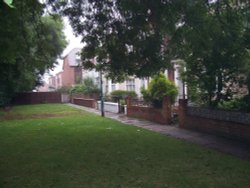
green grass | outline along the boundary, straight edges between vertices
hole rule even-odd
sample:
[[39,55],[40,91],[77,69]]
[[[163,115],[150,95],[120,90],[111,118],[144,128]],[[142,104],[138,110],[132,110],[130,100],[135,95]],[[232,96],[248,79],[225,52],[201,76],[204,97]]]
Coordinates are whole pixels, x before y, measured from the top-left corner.
[[52,104],[54,105],[46,104],[42,104],[40,105],[22,105],[14,107],[11,112],[13,113],[20,114],[32,114],[47,113],[51,113],[55,114],[56,113],[73,112],[78,112],[75,109],[75,108],[60,104]]
[[20,120],[4,120],[0,121],[0,187],[13,188],[31,187],[40,188],[45,188],[49,187],[58,188],[70,187],[74,188],[83,187],[109,187],[169,187],[174,188],[178,187],[182,188],[188,187],[192,188],[199,187],[205,188],[210,187],[226,188],[231,187],[250,187],[250,162],[241,160],[235,157],[227,155],[203,148],[199,146],[131,126],[128,126],[118,122],[74,109],[63,105],[47,105],[20,106],[13,109],[12,116],[16,113],[20,114],[49,113],[55,114],[68,111],[71,113],[63,117],[59,117],[36,119],[29,118]]

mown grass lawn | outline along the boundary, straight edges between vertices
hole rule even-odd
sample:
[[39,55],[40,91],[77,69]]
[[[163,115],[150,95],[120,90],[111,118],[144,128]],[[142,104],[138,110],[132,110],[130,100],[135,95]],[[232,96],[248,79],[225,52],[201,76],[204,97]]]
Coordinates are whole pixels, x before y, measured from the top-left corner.
[[234,188],[250,187],[250,162],[241,160],[235,157],[219,153],[211,150],[205,149],[199,146],[131,126],[128,126],[118,122],[85,112],[83,112],[61,104],[55,105],[46,104],[42,105],[20,106],[14,108],[8,113],[1,112],[0,121],[0,187],[13,188],[32,187],[39,188],[56,187],[60,188],[97,187],[147,187],[151,188],[158,187],[182,188],[188,187],[193,188],[197,187],[202,188],[211,187],[226,188],[230,187]]

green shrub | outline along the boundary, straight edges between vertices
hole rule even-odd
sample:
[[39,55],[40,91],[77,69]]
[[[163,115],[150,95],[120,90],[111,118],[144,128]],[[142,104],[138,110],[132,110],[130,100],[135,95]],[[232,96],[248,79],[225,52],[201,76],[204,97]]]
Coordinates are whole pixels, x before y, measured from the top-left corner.
[[100,91],[99,87],[98,86],[94,81],[94,79],[90,77],[87,77],[83,79],[84,90],[83,93],[88,94],[99,93]]
[[76,85],[73,87],[72,88],[70,91],[72,93],[84,93],[84,89],[85,91],[84,86],[85,85],[80,84],[82,85]]
[[247,97],[239,98],[235,98],[231,100],[227,101],[222,101],[224,102],[219,103],[218,108],[221,109],[232,111],[237,111],[250,112],[250,98],[246,96]]
[[144,101],[149,102],[151,102],[152,99],[149,89],[141,88],[141,93],[143,97]]
[[129,96],[134,97],[132,98],[137,97],[137,95],[135,91],[118,90],[115,90],[111,92],[110,95],[112,100],[117,102],[119,100],[124,99]]
[[0,107],[3,107],[9,104],[11,99],[9,97],[8,98],[4,92],[0,92]]
[[65,93],[69,94],[71,91],[72,87],[70,86],[62,86],[62,87],[57,90],[57,91],[61,93]]
[[98,87],[94,82],[93,78],[89,77],[88,77],[84,79],[82,84],[75,85],[70,91],[72,93],[79,93],[88,94],[99,93],[100,91]]
[[170,97],[171,103],[174,103],[178,93],[176,86],[170,81],[162,74],[159,74],[155,76],[149,84],[149,85],[148,89],[142,89],[141,92],[145,101],[150,102],[156,107],[160,107],[162,106],[163,98],[166,96]]

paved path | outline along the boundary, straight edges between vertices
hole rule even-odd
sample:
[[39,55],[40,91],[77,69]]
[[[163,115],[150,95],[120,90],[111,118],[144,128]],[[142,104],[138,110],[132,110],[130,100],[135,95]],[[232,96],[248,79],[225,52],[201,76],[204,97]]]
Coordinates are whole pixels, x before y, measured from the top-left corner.
[[[169,125],[163,125],[148,121],[129,117],[123,114],[117,114],[109,112],[105,112],[105,117],[113,119],[121,122],[125,124],[131,125],[142,128],[150,130],[179,139],[185,140],[190,142],[204,146],[208,148],[213,149],[218,151],[236,156],[246,160],[250,160],[250,145],[248,144],[235,141],[225,138],[207,134],[192,131],[178,128],[177,126]],[[72,104],[67,104],[73,107],[80,109],[100,115],[100,111],[94,109]]]

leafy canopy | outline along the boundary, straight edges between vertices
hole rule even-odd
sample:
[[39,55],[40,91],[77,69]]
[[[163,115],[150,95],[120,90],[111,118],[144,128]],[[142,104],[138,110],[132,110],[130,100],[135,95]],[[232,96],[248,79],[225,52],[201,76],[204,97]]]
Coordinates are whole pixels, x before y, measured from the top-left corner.
[[[59,4],[60,9],[64,15],[68,16],[74,32],[82,37],[82,41],[85,45],[82,50],[82,60],[84,68],[94,68],[103,70],[109,77],[116,81],[124,80],[129,75],[135,75],[139,77],[151,76],[170,66],[169,59],[163,51],[163,47],[167,45],[167,35],[174,27],[176,17],[171,16],[173,15],[175,1],[154,1],[150,0],[144,1],[106,0],[102,1],[92,0],[87,0],[83,2],[79,1],[66,1],[52,4],[57,8]],[[93,64],[92,60],[96,57],[97,61],[97,65]]]
[[11,9],[4,3],[1,0],[0,5],[1,14],[0,19],[0,82],[1,82],[0,89],[0,106],[8,103],[15,94],[15,93],[23,91],[29,91],[41,83],[41,79],[46,70],[52,68],[56,62],[64,48],[66,44],[65,36],[62,32],[63,26],[62,19],[58,16],[53,16],[53,17],[44,15],[44,6],[37,1],[29,0],[24,1],[14,1],[12,5],[16,8]]
[[[250,89],[249,80],[250,75],[246,68],[242,71],[248,61],[249,65],[249,21],[249,2],[245,0],[219,0],[215,1],[209,0],[205,1],[195,0],[163,0],[159,1],[147,0],[143,1],[135,0],[104,0],[66,1],[66,0],[51,4],[69,18],[71,24],[76,34],[82,36],[82,42],[86,44],[82,51],[82,59],[84,68],[95,68],[103,70],[114,80],[122,80],[128,75],[135,75],[139,77],[151,76],[171,66],[170,60],[175,59],[183,59],[186,63],[186,72],[184,79],[193,92],[188,92],[191,97],[194,92],[202,103],[211,106],[217,106],[221,100],[228,100],[232,94],[232,88],[234,84],[239,82],[238,76],[241,72],[246,75],[249,87]],[[97,65],[93,64],[92,58],[97,58]]]
[[217,106],[220,101],[229,99],[233,94],[232,90],[239,81],[239,76],[241,72],[241,68],[245,66],[249,58],[249,50],[247,46],[246,40],[249,40],[249,34],[247,37],[247,11],[248,5],[243,1],[235,1],[221,0],[210,4],[206,4],[201,1],[196,1],[183,11],[185,23],[177,30],[178,35],[176,35],[176,53],[180,55],[179,58],[186,60],[186,72],[184,78],[188,85],[190,97],[199,94],[198,97],[201,103],[211,106]]

